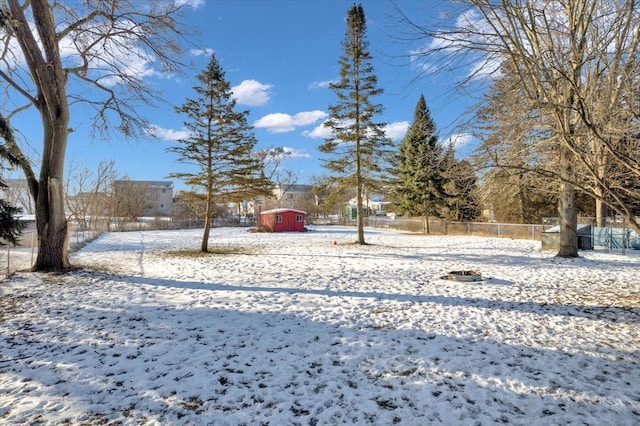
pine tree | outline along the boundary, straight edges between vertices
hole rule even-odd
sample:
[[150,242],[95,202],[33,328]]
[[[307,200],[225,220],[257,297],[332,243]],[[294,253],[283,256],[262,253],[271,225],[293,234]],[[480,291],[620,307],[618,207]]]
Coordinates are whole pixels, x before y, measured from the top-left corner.
[[187,116],[188,120],[184,123],[190,134],[188,138],[177,142],[181,145],[167,149],[179,155],[179,162],[197,165],[198,172],[191,173],[174,173],[169,176],[181,179],[188,185],[203,189],[206,202],[205,223],[201,251],[207,253],[210,226],[215,213],[215,203],[237,201],[261,194],[269,193],[272,183],[265,177],[261,162],[251,153],[257,141],[247,120],[248,111],[235,112],[236,101],[231,98],[230,84],[226,81],[224,72],[213,54],[207,66],[196,78],[200,84],[194,87],[197,97],[193,99],[188,99],[177,111]]
[[[5,245],[6,243],[17,244],[22,234],[25,224],[17,216],[22,213],[22,209],[11,205],[5,200],[0,199],[0,245]],[[11,165],[16,166],[25,160],[19,156],[15,156],[11,147],[15,142],[11,128],[7,120],[0,114],[0,138],[4,139],[4,144],[0,145],[0,157]],[[7,186],[0,175],[0,190],[5,190]],[[5,168],[0,165],[0,169]]]
[[324,126],[331,128],[332,134],[319,148],[322,152],[330,156],[322,161],[324,166],[332,175],[336,190],[343,192],[349,187],[355,187],[356,192],[357,218],[357,244],[364,244],[363,198],[365,190],[370,193],[381,188],[387,179],[390,154],[391,140],[385,136],[383,123],[376,123],[373,118],[382,113],[382,106],[372,102],[372,97],[382,94],[382,89],[378,88],[377,81],[371,61],[366,34],[365,14],[361,5],[355,5],[348,11],[346,35],[342,44],[344,51],[339,61],[340,67],[340,80],[330,85],[338,99],[336,104],[329,106],[330,115]]
[[[22,213],[22,209],[11,205],[4,200],[0,199],[0,245],[4,246],[7,243],[18,244],[25,225],[17,216]],[[0,178],[0,189],[6,189],[6,185]]]
[[446,195],[446,202],[442,209],[441,214],[446,220],[457,221],[471,221],[477,219],[480,213],[480,203],[478,195],[478,179],[472,165],[466,160],[462,160],[458,161],[454,156],[453,150],[449,149],[446,155],[448,167],[446,171],[447,181],[444,188]]
[[394,194],[398,211],[402,214],[413,216],[423,215],[425,219],[425,232],[429,232],[428,216],[437,215],[439,206],[443,206],[446,202],[445,186],[447,182],[445,171],[446,161],[443,148],[439,141],[435,126],[423,95],[421,95],[416,106],[412,123],[406,135],[400,143],[396,159],[397,175],[397,184]]

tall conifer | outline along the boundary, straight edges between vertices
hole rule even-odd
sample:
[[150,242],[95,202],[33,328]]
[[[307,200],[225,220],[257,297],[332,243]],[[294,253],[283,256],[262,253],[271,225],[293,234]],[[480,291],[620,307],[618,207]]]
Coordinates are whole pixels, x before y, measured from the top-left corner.
[[444,189],[447,182],[445,171],[446,160],[444,150],[439,141],[435,126],[423,95],[421,95],[416,106],[412,123],[407,133],[400,144],[396,160],[397,174],[397,185],[394,193],[398,211],[402,214],[413,216],[425,216],[425,231],[429,233],[428,216],[438,214],[438,207],[445,203],[446,194]]
[[251,127],[247,122],[248,111],[235,112],[236,101],[231,98],[230,84],[226,81],[224,72],[213,54],[207,66],[196,78],[200,84],[194,87],[197,97],[193,99],[188,99],[177,111],[188,116],[184,124],[190,134],[188,138],[178,141],[179,145],[167,150],[179,154],[178,161],[195,165],[198,171],[191,173],[174,173],[169,176],[181,179],[188,185],[203,189],[206,202],[205,225],[200,251],[207,252],[210,226],[214,215],[216,202],[238,201],[260,194],[267,194],[271,188],[271,184],[264,174],[262,163],[251,153],[257,141]]
[[329,86],[337,96],[337,103],[329,106],[330,116],[324,125],[331,129],[332,135],[319,148],[321,152],[328,154],[328,158],[323,160],[324,166],[332,175],[338,191],[342,191],[347,187],[356,187],[357,220],[357,243],[365,245],[363,215],[364,193],[379,190],[387,178],[392,142],[384,133],[384,124],[375,122],[375,117],[382,113],[382,105],[371,102],[373,97],[382,93],[382,89],[378,88],[377,80],[371,62],[372,58],[368,50],[369,45],[366,36],[365,14],[361,5],[354,5],[347,13],[347,25],[345,38],[342,44],[344,52],[339,61],[340,67],[340,81]]

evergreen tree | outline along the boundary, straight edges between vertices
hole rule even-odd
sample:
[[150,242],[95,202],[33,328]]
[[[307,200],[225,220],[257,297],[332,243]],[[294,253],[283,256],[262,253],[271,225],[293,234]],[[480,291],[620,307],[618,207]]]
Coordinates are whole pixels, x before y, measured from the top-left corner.
[[442,211],[442,215],[445,219],[453,221],[474,221],[480,214],[480,203],[478,195],[478,179],[472,166],[468,161],[464,160],[459,161],[455,159],[453,150],[449,149],[446,156],[448,166],[446,171],[447,181],[444,188],[446,193],[446,203],[443,207]]
[[338,97],[337,104],[329,106],[330,115],[324,126],[331,128],[332,134],[319,148],[321,152],[328,154],[328,158],[323,160],[323,165],[332,175],[337,191],[344,192],[347,187],[355,187],[358,212],[357,217],[357,244],[364,244],[363,199],[365,191],[372,192],[379,191],[387,180],[390,155],[391,140],[386,137],[383,124],[374,122],[374,118],[382,112],[382,106],[372,102],[372,97],[382,93],[382,89],[378,88],[366,37],[365,15],[361,5],[355,5],[348,11],[346,35],[342,44],[344,52],[340,59],[340,81],[329,86]]
[[402,214],[412,216],[422,215],[425,219],[425,231],[429,232],[428,216],[433,215],[438,215],[439,207],[446,205],[446,197],[445,186],[447,182],[445,171],[446,162],[444,150],[439,141],[435,126],[423,95],[421,95],[415,109],[412,123],[406,135],[400,143],[396,159],[397,175],[397,184],[394,195],[398,211]]
[[[25,224],[16,217],[20,214],[23,210],[11,205],[5,200],[0,199],[0,245],[5,245],[5,243],[17,244],[22,234]],[[21,159],[13,154],[10,148],[15,142],[13,137],[13,133],[6,119],[0,114],[0,137],[4,140],[4,144],[0,145],[0,157],[11,165],[15,166],[20,164]],[[7,186],[0,175],[0,190],[5,190]],[[0,166],[0,170],[4,168]]]
[[[0,245],[3,246],[7,243],[18,244],[24,228],[25,224],[16,217],[22,213],[22,209],[11,205],[4,200],[0,199]],[[7,186],[1,178],[0,181],[0,189],[5,190]]]
[[193,99],[188,99],[177,111],[187,116],[188,120],[184,123],[190,134],[188,138],[177,142],[181,145],[167,149],[179,155],[178,161],[198,166],[195,173],[174,173],[169,176],[181,179],[188,185],[203,189],[206,202],[205,223],[201,251],[207,253],[210,226],[215,213],[215,203],[238,201],[261,194],[268,194],[271,188],[271,182],[265,177],[262,163],[251,153],[257,141],[247,120],[248,111],[235,112],[236,101],[231,98],[230,84],[226,81],[224,72],[213,54],[207,66],[196,78],[200,84],[194,87],[197,97]]

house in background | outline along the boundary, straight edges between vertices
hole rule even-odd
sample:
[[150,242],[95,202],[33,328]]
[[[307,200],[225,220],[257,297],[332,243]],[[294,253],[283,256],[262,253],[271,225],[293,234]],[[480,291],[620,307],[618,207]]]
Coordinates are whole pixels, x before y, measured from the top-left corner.
[[296,209],[307,208],[303,206],[309,206],[318,205],[317,197],[313,193],[313,187],[310,185],[305,185],[291,184],[293,185],[277,186],[273,189],[271,196],[263,197],[265,196],[258,197],[255,201],[256,215],[258,208],[268,209],[285,208]]
[[[392,207],[392,203],[385,200],[385,196],[380,194],[371,194],[363,199],[362,213],[366,216],[384,216]],[[349,219],[356,219],[357,215],[357,199],[354,197],[348,201],[345,207],[345,217]]]
[[304,225],[304,219],[306,212],[298,210],[285,208],[275,209],[261,212],[260,217],[260,224],[274,232],[302,232],[305,230]]

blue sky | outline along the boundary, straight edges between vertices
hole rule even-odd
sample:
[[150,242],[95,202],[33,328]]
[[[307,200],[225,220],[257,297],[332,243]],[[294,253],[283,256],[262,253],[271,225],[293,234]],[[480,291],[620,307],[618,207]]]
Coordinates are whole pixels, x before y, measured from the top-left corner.
[[[89,134],[90,126],[81,109],[74,109],[70,124],[75,130],[69,137],[67,161],[81,167],[94,168],[100,161],[114,160],[118,175],[138,180],[165,180],[168,174],[188,170],[187,166],[175,162],[177,155],[166,152],[166,148],[175,144],[175,139],[185,136],[182,117],[173,109],[193,95],[194,76],[204,68],[210,57],[207,53],[213,51],[224,70],[240,109],[250,111],[249,119],[258,140],[257,148],[284,147],[291,152],[291,158],[282,163],[282,167],[299,173],[298,183],[307,183],[310,177],[324,174],[317,148],[323,141],[323,121],[327,116],[328,106],[337,100],[326,84],[339,76],[339,59],[345,34],[345,17],[353,2],[340,0],[183,0],[190,3],[185,15],[187,25],[200,32],[196,46],[188,51],[185,61],[193,65],[185,74],[168,76],[151,75],[148,80],[161,91],[168,105],[141,110],[155,127],[157,140],[128,141],[117,135],[108,141],[92,140]],[[451,90],[457,76],[449,74],[419,77],[419,68],[410,61],[412,52],[427,44],[427,40],[407,42],[401,34],[408,30],[399,25],[397,13],[389,0],[363,0],[362,3],[367,21],[367,35],[379,85],[385,93],[374,100],[385,108],[380,120],[388,124],[388,135],[399,142],[410,123],[420,94],[424,94],[442,140],[462,134],[455,126],[458,118],[470,101]],[[420,23],[435,19],[442,13],[435,5],[446,7],[448,2],[398,0],[397,4],[408,16]],[[35,148],[40,145],[40,136],[24,127],[21,131]],[[459,156],[464,155],[466,138],[460,137]],[[186,188],[181,182],[173,180],[177,190]]]

